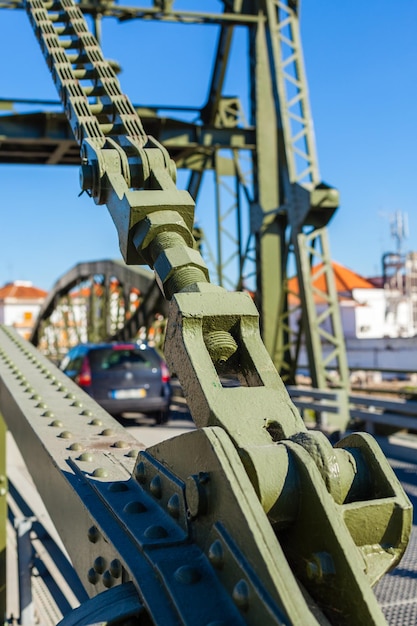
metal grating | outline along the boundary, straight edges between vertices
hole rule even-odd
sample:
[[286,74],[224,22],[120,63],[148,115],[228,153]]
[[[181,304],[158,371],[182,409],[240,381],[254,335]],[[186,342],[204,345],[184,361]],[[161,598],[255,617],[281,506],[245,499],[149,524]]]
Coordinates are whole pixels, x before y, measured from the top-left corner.
[[417,463],[406,462],[398,460],[390,459],[390,463],[401,482],[414,507],[414,522],[409,544],[403,558],[397,568],[385,576],[375,587],[375,593],[381,606],[389,626],[416,626],[417,622],[417,507]]

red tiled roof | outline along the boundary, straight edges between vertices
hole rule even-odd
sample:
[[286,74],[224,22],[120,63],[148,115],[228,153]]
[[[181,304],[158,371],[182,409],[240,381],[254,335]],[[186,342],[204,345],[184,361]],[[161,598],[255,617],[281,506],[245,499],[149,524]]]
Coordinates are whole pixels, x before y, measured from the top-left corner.
[[47,296],[47,291],[35,287],[28,283],[23,283],[17,282],[15,283],[7,283],[4,287],[0,288],[0,300],[4,300],[10,298],[21,300],[32,300],[43,299]]
[[[337,292],[341,298],[352,297],[352,290],[357,288],[364,289],[374,289],[375,285],[360,275],[337,263],[332,262],[333,271],[335,279],[336,287]],[[325,273],[321,271],[323,268],[323,264],[318,264],[312,268],[312,276],[318,274],[317,278],[313,281],[313,287],[320,292],[327,293],[326,278]],[[298,277],[294,276],[288,280],[288,289],[290,293],[290,300],[295,300],[299,291]],[[322,300],[318,294],[314,294],[316,302]]]

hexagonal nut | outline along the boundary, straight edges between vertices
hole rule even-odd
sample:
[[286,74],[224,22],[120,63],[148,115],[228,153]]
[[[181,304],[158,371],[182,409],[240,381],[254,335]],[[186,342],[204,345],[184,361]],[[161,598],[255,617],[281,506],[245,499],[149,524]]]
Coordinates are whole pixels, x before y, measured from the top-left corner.
[[145,251],[159,233],[173,232],[181,235],[184,240],[186,245],[193,247],[194,243],[194,238],[181,215],[177,211],[167,210],[159,210],[149,214],[136,225],[133,237],[133,241],[136,248],[142,252]]
[[205,280],[209,283],[209,274],[208,269],[198,251],[192,248],[176,246],[176,247],[166,249],[161,252],[155,262],[154,267],[159,284],[163,286],[174,274],[177,270],[188,267],[200,269],[204,276]]

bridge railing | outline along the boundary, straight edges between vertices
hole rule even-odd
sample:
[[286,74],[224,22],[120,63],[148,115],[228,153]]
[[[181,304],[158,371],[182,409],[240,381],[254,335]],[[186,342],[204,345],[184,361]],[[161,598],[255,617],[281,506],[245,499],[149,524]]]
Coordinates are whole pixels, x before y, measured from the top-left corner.
[[[359,420],[364,422],[366,432],[374,433],[375,425],[390,426],[399,430],[417,430],[417,402],[403,399],[385,399],[376,397],[373,395],[349,394],[349,409],[350,417],[353,422]],[[288,391],[294,403],[304,416],[308,416],[308,411],[313,412],[309,419],[314,417],[318,422],[328,413],[332,414],[339,413],[339,390],[325,390],[313,389],[296,386],[288,386]]]

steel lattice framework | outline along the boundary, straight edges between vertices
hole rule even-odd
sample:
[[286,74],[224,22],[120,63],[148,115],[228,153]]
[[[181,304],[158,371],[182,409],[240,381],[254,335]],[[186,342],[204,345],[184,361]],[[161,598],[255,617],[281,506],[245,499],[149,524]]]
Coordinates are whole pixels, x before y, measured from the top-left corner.
[[[127,340],[133,338],[149,339],[150,333],[157,334],[158,317],[166,317],[167,306],[149,270],[127,266],[120,261],[103,260],[101,261],[80,263],[70,270],[55,283],[43,305],[32,333],[31,341],[44,354],[57,363],[62,358],[69,348],[81,342],[92,341]],[[160,339],[161,344],[164,337],[152,337],[154,342]]]
[[[229,289],[246,289],[253,293],[261,318],[262,334],[266,347],[285,381],[294,382],[301,344],[306,346],[313,386],[326,388],[328,367],[338,370],[340,389],[348,389],[348,371],[328,241],[327,225],[338,206],[338,192],[321,181],[301,45],[298,2],[293,0],[237,0],[223,3],[223,11],[218,13],[177,10],[174,2],[155,1],[148,7],[124,7],[112,3],[80,2],[81,11],[92,17],[96,36],[100,35],[102,18],[110,16],[120,20],[154,20],[162,23],[203,24],[217,25],[218,35],[205,106],[194,108],[195,122],[189,123],[189,107],[175,113],[175,118],[161,118],[158,108],[139,109],[143,127],[129,132],[138,138],[145,131],[167,148],[178,169],[190,170],[188,190],[197,203],[197,216],[203,181],[211,179],[214,211],[210,218],[215,225],[215,237],[206,238],[202,231],[200,245],[213,280]],[[3,138],[0,160],[27,163],[79,163],[76,147],[65,119],[45,113],[0,116],[0,132]],[[249,51],[249,68],[247,79],[250,90],[249,111],[238,97],[227,95],[224,78],[233,65],[232,53],[234,33],[237,27],[246,31]],[[318,306],[312,283],[311,266],[318,261],[325,267],[327,289]],[[286,287],[288,274],[295,271],[299,279],[299,291],[291,299]],[[332,360],[323,359],[322,338],[332,346]],[[22,3],[2,0],[1,7],[20,8]],[[39,124],[45,129],[43,137],[39,137]]]

